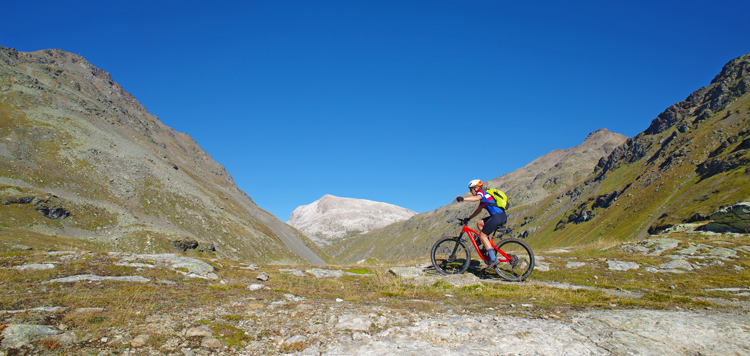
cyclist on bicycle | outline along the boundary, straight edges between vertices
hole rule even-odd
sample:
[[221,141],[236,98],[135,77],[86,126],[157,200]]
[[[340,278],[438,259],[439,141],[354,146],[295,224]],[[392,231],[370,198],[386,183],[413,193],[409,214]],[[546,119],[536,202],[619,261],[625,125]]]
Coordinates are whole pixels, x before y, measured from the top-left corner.
[[507,221],[507,216],[505,212],[502,208],[496,206],[483,204],[481,203],[495,203],[495,199],[488,193],[481,189],[483,185],[481,180],[476,179],[471,181],[468,186],[473,196],[465,198],[457,196],[456,201],[461,202],[465,201],[472,202],[481,202],[476,209],[468,218],[464,219],[467,222],[473,218],[481,212],[482,208],[486,209],[490,216],[480,219],[477,223],[477,227],[479,231],[479,237],[488,254],[490,262],[487,268],[493,268],[498,262],[495,252],[487,237],[499,226],[503,224]]

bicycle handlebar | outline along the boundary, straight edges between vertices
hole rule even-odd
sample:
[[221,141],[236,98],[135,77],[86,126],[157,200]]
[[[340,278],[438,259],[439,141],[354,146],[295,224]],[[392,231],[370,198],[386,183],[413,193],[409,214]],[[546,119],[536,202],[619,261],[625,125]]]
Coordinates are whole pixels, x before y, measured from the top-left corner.
[[[457,221],[458,219],[458,224],[463,226],[467,225],[470,220],[469,218],[456,218]],[[452,220],[448,220],[447,223],[451,223],[454,221]]]

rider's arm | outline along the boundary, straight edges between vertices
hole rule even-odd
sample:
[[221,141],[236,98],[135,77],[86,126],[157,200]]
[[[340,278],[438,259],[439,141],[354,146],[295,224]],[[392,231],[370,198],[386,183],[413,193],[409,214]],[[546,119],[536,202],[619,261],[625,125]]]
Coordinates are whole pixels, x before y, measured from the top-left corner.
[[470,202],[474,202],[479,201],[483,198],[479,195],[474,195],[476,196],[472,196],[465,198],[464,197],[464,201]]
[[478,205],[476,209],[468,218],[470,220],[480,213],[482,209],[482,205]]

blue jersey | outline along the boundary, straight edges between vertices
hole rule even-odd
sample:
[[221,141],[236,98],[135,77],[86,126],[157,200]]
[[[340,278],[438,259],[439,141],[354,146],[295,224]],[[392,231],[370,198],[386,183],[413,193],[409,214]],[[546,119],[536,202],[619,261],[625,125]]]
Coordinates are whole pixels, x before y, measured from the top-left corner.
[[[496,203],[495,199],[488,193],[482,190],[478,190],[476,195],[481,196],[480,204],[481,203]],[[504,211],[501,207],[494,206],[482,204],[482,207],[486,209],[489,214],[492,215],[500,213]]]

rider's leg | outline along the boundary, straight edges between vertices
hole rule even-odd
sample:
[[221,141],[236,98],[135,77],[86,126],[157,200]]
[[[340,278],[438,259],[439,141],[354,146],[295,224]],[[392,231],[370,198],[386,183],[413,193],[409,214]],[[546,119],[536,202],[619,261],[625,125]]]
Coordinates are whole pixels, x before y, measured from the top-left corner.
[[479,233],[479,238],[488,254],[489,259],[489,263],[491,266],[493,262],[497,260],[494,248],[492,246],[489,241],[488,235],[483,232],[482,231],[484,227],[485,223],[485,219],[479,219],[477,222],[477,226]]
[[[489,262],[488,266],[493,267],[497,263],[497,259],[495,251],[490,242],[487,233],[485,233],[484,228],[488,220],[492,218],[492,217],[487,217],[483,219],[478,220],[477,225],[479,233],[479,238],[486,250],[489,258]],[[488,226],[488,228],[492,228],[493,231],[496,226]]]
[[488,235],[483,232],[483,229],[485,225],[485,221],[484,219],[480,219],[477,223],[477,231],[479,231],[479,238],[486,250],[494,250],[489,241],[488,236]]

